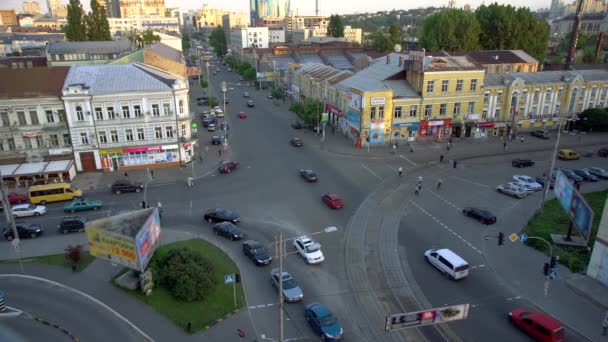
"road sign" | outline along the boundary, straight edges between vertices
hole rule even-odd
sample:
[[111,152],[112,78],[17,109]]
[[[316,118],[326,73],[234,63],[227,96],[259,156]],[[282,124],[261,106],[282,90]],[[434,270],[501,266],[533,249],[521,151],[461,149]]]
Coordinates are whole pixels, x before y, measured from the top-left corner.
[[197,128],[197,123],[192,123],[191,126],[193,128]]
[[519,238],[521,242],[525,242],[528,238],[527,234],[522,234]]
[[225,275],[225,284],[229,284],[234,282],[234,274],[228,274],[230,275]]
[[443,323],[451,321],[460,320],[467,318],[470,304],[462,304],[445,307],[429,309],[421,311],[397,314],[386,317],[385,330],[388,331],[396,330],[433,324]]
[[509,237],[509,239],[513,242],[517,241],[519,237],[516,233],[512,233]]

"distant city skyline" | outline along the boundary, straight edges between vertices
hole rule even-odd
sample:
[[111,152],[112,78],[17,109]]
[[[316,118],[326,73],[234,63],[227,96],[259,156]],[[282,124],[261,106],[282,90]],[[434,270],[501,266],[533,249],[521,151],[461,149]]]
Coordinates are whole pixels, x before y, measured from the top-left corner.
[[[398,4],[403,7],[397,8],[394,0],[377,0],[373,1],[365,0],[348,0],[348,8],[345,8],[343,3],[333,0],[319,0],[319,5],[320,15],[328,16],[332,14],[348,14],[383,11],[389,11],[393,9],[406,9],[417,8],[421,6],[411,6],[407,3]],[[165,0],[165,7],[178,7],[183,11],[194,9],[200,9],[203,3],[207,4],[214,8],[224,9],[234,12],[249,12],[249,6],[250,0],[209,0],[201,2],[200,0]],[[498,0],[494,1],[474,0],[470,1],[456,0],[456,7],[461,8],[468,4],[475,8],[484,3],[489,4],[495,2],[506,5],[511,5],[517,7],[528,7],[535,11],[541,8],[550,8],[551,0],[534,0],[530,1],[522,0]],[[291,10],[301,15],[315,15],[315,0],[291,0]],[[15,9],[18,13],[22,11],[22,6],[23,0],[1,0],[0,9]],[[447,7],[449,0],[431,0],[425,3],[426,7]],[[44,14],[48,12],[46,0],[39,0],[41,10]],[[88,11],[90,7],[90,0],[80,0],[83,7]],[[563,1],[566,4],[572,3],[574,0]],[[70,1],[62,0],[66,4]]]

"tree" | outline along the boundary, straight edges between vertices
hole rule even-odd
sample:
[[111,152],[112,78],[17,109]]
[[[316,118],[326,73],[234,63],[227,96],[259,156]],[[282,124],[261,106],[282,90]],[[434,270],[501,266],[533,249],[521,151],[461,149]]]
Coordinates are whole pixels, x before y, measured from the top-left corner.
[[72,268],[74,272],[77,270],[78,265],[82,259],[83,246],[81,245],[71,246],[73,245],[68,245],[68,246],[65,250],[65,256],[66,260],[72,264]]
[[390,40],[384,33],[380,31],[377,31],[372,33],[369,37],[369,38],[372,42],[372,48],[377,51],[380,52],[385,52],[390,51],[393,45]]
[[401,37],[400,28],[398,24],[391,24],[389,31],[390,39],[393,44],[397,44],[401,42]]
[[315,99],[306,98],[304,102],[302,111],[298,115],[299,117],[306,126],[311,128],[317,126],[320,118],[320,114],[323,110],[323,103]]
[[226,54],[227,50],[227,42],[224,31],[222,26],[216,26],[212,31],[210,35],[210,44],[214,49],[218,56],[222,57]]
[[69,41],[86,41],[87,37],[86,22],[85,13],[79,0],[70,0],[67,6],[67,23],[65,31],[66,35],[66,39]]
[[438,51],[442,50],[453,51],[473,51],[480,48],[479,38],[481,33],[480,25],[473,14],[457,9],[451,9],[430,15],[425,21],[420,36],[420,42],[423,47],[430,51]]
[[141,36],[142,38],[143,45],[146,46],[150,45],[156,42],[159,42],[161,39],[159,35],[155,35],[152,30],[145,30]]
[[213,264],[201,254],[189,248],[181,248],[170,250],[165,257],[156,263],[160,268],[159,276],[161,285],[167,288],[173,296],[180,300],[189,302],[206,298],[206,297],[216,284],[217,280],[213,278],[214,272]]
[[182,37],[182,51],[188,51],[189,48],[190,50],[191,45],[189,36],[188,35],[184,33]]
[[581,119],[577,121],[583,130],[588,131],[591,129],[596,132],[604,132],[608,131],[608,112],[606,108],[591,108],[587,109],[577,116]]
[[327,36],[333,37],[336,38],[344,37],[344,26],[341,19],[340,15],[336,14],[337,15],[331,15],[327,30]]
[[109,26],[105,12],[105,7],[100,6],[96,0],[91,0],[91,11],[85,16],[87,28],[86,32],[88,41],[100,41],[111,40]]

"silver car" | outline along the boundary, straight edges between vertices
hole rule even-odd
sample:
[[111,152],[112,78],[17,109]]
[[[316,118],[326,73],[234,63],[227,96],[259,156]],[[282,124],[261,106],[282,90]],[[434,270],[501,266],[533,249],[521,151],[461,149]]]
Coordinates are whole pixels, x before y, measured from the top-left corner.
[[[283,271],[282,274],[282,278],[283,286],[282,290],[284,298],[286,301],[291,303],[299,301],[304,297],[302,291],[293,277],[287,272]],[[279,270],[280,269],[276,268],[270,271],[273,286],[278,290],[280,286],[279,281]]]
[[589,167],[591,168],[582,169],[597,177],[601,179],[608,179],[608,172],[605,170],[601,168],[597,167]]
[[520,188],[514,186],[510,184],[502,184],[504,185],[500,185],[496,188],[497,192],[513,197],[520,199],[526,197],[528,193]]

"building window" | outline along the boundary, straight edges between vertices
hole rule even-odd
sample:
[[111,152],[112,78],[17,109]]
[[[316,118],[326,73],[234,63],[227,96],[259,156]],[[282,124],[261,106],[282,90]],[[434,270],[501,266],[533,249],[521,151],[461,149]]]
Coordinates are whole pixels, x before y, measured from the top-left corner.
[[378,109],[378,118],[380,119],[384,119],[384,106],[379,106]]
[[58,122],[67,122],[67,118],[66,115],[65,110],[61,109],[58,109],[57,112]]
[[411,105],[410,107],[410,111],[409,116],[412,118],[416,118],[417,116],[417,105]]
[[179,108],[179,114],[183,114],[184,112],[184,102],[183,100],[179,100],[179,104],[178,102]]
[[31,150],[32,149],[32,145],[31,140],[32,139],[26,138],[23,139],[24,144],[24,148],[28,150]]
[[551,89],[547,89],[546,92],[545,98],[545,102],[547,102],[551,101],[552,90]]
[[470,91],[476,91],[477,89],[477,81],[478,80],[475,79],[471,80],[470,85]]
[[163,115],[168,115],[172,114],[170,112],[170,103],[163,103]]
[[427,118],[431,117],[432,113],[432,106],[431,104],[427,104],[425,108],[425,117]]
[[522,72],[522,66],[519,66],[518,64],[517,68],[517,72]]
[[470,114],[474,113],[475,109],[475,103],[476,102],[472,101],[468,103],[468,113]]
[[33,110],[34,111],[29,111],[30,120],[32,125],[38,125],[39,123],[38,114],[37,116],[37,111]]
[[434,91],[434,81],[428,81],[427,84],[427,93],[433,93]]
[[44,147],[44,143],[43,138],[41,135],[37,135],[39,136],[36,136],[36,145],[38,148],[42,148]]
[[455,103],[454,106],[454,110],[453,114],[455,115],[459,115],[461,110],[461,103]]
[[163,135],[162,137],[162,127],[155,127],[155,138],[158,139],[162,139]]
[[101,107],[95,107],[95,116],[96,120],[103,120],[103,111]]
[[135,117],[143,117],[143,114],[141,110],[141,106],[139,105],[135,105],[133,106],[134,112]]
[[152,112],[153,116],[160,116],[160,109],[159,104],[152,104]]
[[49,135],[50,141],[50,146],[54,147],[58,147],[59,145],[59,140],[58,135],[54,134],[50,134],[52,135]]
[[500,109],[495,109],[494,118],[498,118],[500,115]]
[[482,112],[482,118],[485,119],[487,118],[488,110],[484,109]]
[[0,116],[3,126],[10,126],[8,114],[9,113],[3,112],[1,114],[0,112]]
[[84,114],[81,106],[76,106],[75,110],[76,112],[76,117],[77,121],[84,121]]
[[402,107],[400,106],[396,106],[394,112],[394,118],[401,118],[402,116]]
[[464,81],[462,80],[457,80],[456,91],[458,92],[462,92],[463,90],[463,85]]
[[376,117],[376,107],[374,106],[370,108],[370,119],[374,120]]
[[593,87],[591,93],[591,99],[592,101],[595,97],[597,92],[597,88],[595,87]]
[[122,114],[123,118],[130,118],[130,110],[129,106],[123,106],[121,107],[122,109]]
[[485,93],[484,96],[484,104],[488,104],[489,102],[489,93]]
[[108,106],[107,108],[106,106],[106,111],[109,119],[111,120],[116,119],[116,114],[113,107],[112,106]]
[[525,104],[526,103],[528,98],[528,94],[527,90],[524,90],[522,93],[521,102]]
[[132,141],[134,140],[133,131],[132,129],[125,129],[125,134],[127,142],[128,141]]
[[110,133],[110,138],[112,143],[117,143],[118,141],[118,134],[117,130],[111,130]]
[[140,140],[145,140],[145,138],[144,129],[142,128],[137,128],[137,139]]
[[47,110],[45,111],[47,122],[50,123],[54,123],[55,121],[54,115],[52,111],[51,110]]
[[8,150],[15,150],[16,146],[15,147],[15,142],[14,138],[8,138],[7,140]]
[[173,135],[173,130],[172,126],[166,126],[165,129],[165,134],[167,138],[173,138],[174,134]]
[[98,134],[99,142],[104,144],[107,143],[107,135],[106,131],[99,131]]
[[500,91],[497,95],[497,104],[499,107],[502,103],[503,99],[503,93],[501,92]]
[[82,132],[81,134],[80,132],[81,143],[84,145],[88,145],[89,143],[89,141],[88,136],[86,132]]
[[17,112],[18,121],[20,126],[24,126],[27,125],[27,121],[26,119],[25,112],[21,111]]
[[449,82],[449,80],[443,80],[442,83],[442,93],[444,93],[448,92]]
[[186,136],[186,126],[187,125],[183,124],[181,126],[181,135],[182,137]]
[[559,99],[561,99],[563,95],[563,90],[561,87],[559,90],[558,88],[557,97]]
[[533,103],[537,104],[539,102],[540,94],[540,93],[537,89],[534,93],[533,98]]
[[66,133],[67,134],[63,134],[63,145],[66,146],[70,146],[72,145],[70,135]]
[[[561,105],[557,104],[556,103],[554,113],[559,114],[560,112],[560,106]],[[603,103],[602,106],[603,108]]]
[[440,111],[439,115],[443,116],[447,114],[447,104],[440,104]]
[[550,105],[549,104],[545,104],[543,108],[543,114],[549,114],[549,109]]

